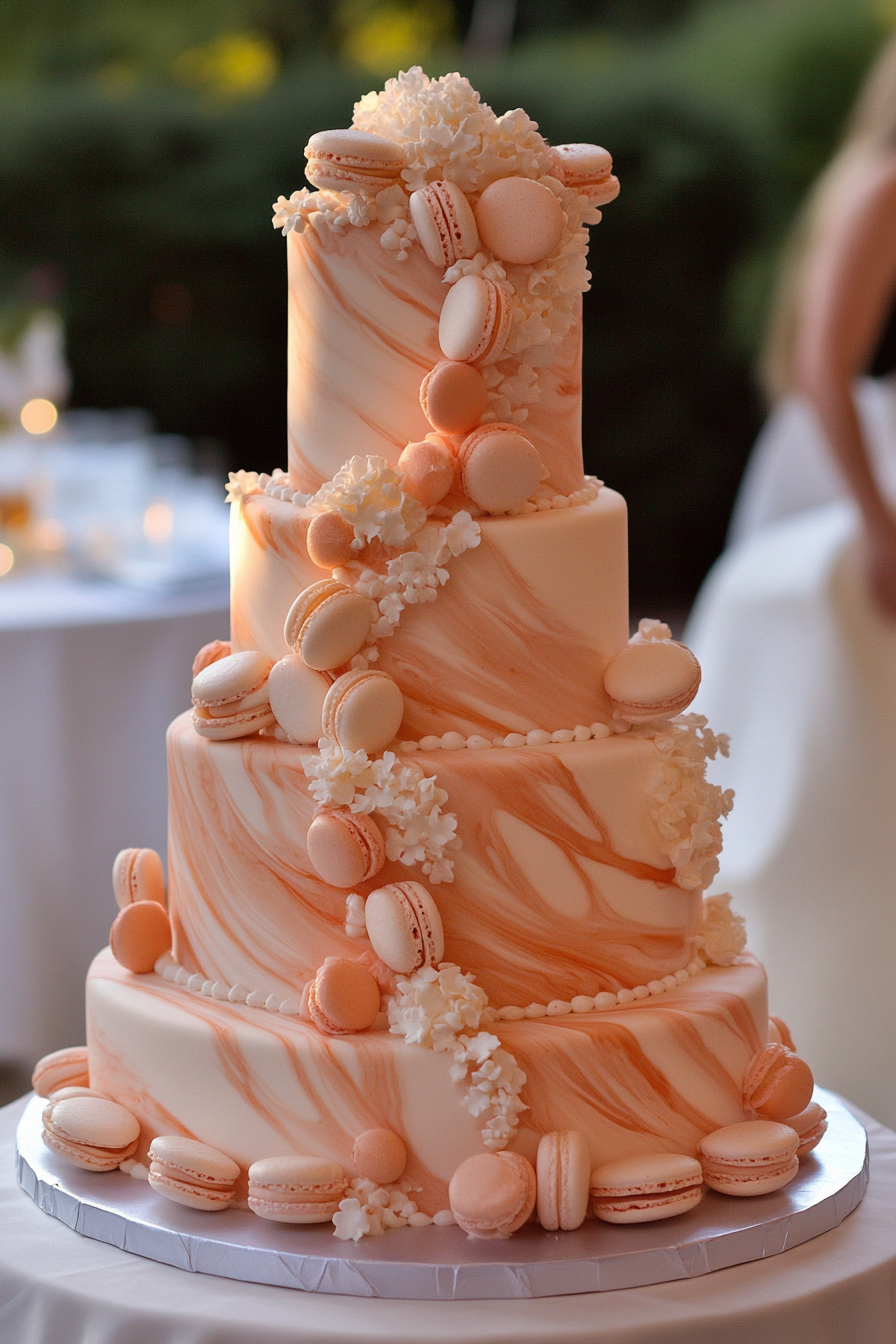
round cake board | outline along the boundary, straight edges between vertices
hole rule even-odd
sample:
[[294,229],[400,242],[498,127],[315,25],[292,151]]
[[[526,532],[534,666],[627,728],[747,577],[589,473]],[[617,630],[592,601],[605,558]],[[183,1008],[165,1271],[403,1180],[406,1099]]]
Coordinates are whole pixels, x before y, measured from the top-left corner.
[[177,1268],[244,1281],[333,1294],[423,1300],[527,1298],[615,1290],[683,1279],[778,1254],[835,1228],[861,1201],[869,1179],[866,1132],[838,1096],[816,1088],[816,1097],[828,1112],[829,1128],[820,1145],[801,1163],[799,1175],[780,1191],[754,1198],[724,1197],[709,1190],[700,1205],[689,1213],[654,1223],[620,1226],[589,1220],[575,1232],[549,1233],[532,1223],[506,1241],[470,1240],[458,1227],[403,1228],[356,1242],[336,1240],[329,1224],[309,1226],[276,1224],[236,1208],[210,1214],[186,1208],[157,1195],[146,1183],[119,1172],[89,1173],[63,1161],[43,1145],[41,1115],[46,1101],[35,1096],[26,1108],[17,1130],[18,1178],[23,1189],[46,1212],[83,1235]]

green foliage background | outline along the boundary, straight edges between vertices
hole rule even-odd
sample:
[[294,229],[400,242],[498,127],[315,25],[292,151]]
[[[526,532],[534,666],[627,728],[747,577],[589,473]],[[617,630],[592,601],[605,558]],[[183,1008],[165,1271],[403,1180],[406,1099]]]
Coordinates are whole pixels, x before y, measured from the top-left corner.
[[[832,149],[865,67],[896,16],[870,0],[733,0],[723,4],[653,3],[653,28],[635,22],[638,7],[608,0],[572,11],[589,19],[586,28],[559,27],[521,5],[520,37],[504,60],[463,59],[445,22],[424,65],[433,74],[460,65],[497,111],[523,104],[553,141],[593,140],[611,148],[624,189],[592,236],[593,290],[586,300],[586,466],[626,494],[631,507],[633,606],[643,615],[685,605],[721,544],[734,490],[763,413],[752,376],[777,250],[799,200]],[[231,0],[92,5],[56,0],[37,9],[21,0],[0,0],[0,18],[11,35],[0,66],[0,275],[60,284],[77,406],[148,406],[162,429],[223,441],[229,465],[266,469],[285,463],[285,283],[282,239],[270,227],[270,203],[303,184],[303,146],[316,129],[349,124],[353,100],[382,79],[341,56],[338,6]],[[247,33],[263,69],[256,86],[228,91],[205,74],[209,46],[221,32]]]

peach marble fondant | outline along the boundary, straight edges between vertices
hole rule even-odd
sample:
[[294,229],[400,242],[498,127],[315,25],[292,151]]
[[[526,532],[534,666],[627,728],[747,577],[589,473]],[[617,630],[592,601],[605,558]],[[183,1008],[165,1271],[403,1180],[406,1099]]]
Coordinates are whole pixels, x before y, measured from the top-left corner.
[[[480,546],[446,562],[449,577],[433,603],[405,608],[395,634],[379,641],[379,668],[396,678],[406,702],[402,737],[413,738],[450,731],[488,736],[612,721],[612,708],[603,687],[603,671],[628,640],[627,521],[625,501],[615,492],[604,487],[590,504],[515,517],[480,519]],[[282,630],[286,615],[299,592],[323,574],[308,558],[305,541],[310,512],[258,493],[233,505],[231,630],[234,650],[258,648],[276,660],[288,653]]]
[[[416,1201],[428,1213],[447,1206],[447,1182],[459,1162],[481,1149],[480,1123],[463,1107],[464,1085],[449,1078],[452,1056],[408,1044],[385,1031],[328,1039],[298,1019],[188,993],[153,974],[133,978],[105,951],[93,961],[87,988],[91,1085],[112,1095],[142,1120],[141,1155],[158,1133],[185,1134],[211,1144],[234,1158],[244,1170],[256,1159],[293,1153],[325,1156],[353,1173],[352,1149],[356,1135],[376,1126],[399,1132],[411,1155],[406,1177],[423,1188]],[[572,1127],[586,1134],[594,1163],[643,1152],[667,1151],[692,1154],[705,1133],[742,1119],[742,1074],[765,1037],[767,1020],[765,976],[757,961],[748,958],[738,967],[708,969],[675,991],[615,1011],[489,1025],[526,1073],[528,1109],[510,1146],[533,1160],[540,1134]]]

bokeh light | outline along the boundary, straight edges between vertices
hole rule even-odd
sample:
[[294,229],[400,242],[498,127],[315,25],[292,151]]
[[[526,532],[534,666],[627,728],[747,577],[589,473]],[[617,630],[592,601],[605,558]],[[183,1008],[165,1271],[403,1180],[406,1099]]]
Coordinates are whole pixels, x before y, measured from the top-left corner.
[[15,556],[13,550],[8,545],[0,543],[0,577],[7,575],[13,567],[15,560]]
[[163,543],[171,537],[174,522],[173,511],[170,505],[163,501],[155,501],[146,508],[143,519],[143,533],[151,541],[157,543]]
[[23,428],[29,433],[35,435],[42,435],[48,433],[56,425],[58,418],[58,411],[54,404],[46,398],[33,398],[24,405],[20,413],[20,420]]

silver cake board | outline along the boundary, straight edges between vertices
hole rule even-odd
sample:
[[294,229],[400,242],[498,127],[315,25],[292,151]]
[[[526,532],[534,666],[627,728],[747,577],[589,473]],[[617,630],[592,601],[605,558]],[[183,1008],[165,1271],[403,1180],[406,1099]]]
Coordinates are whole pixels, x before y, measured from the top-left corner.
[[458,1227],[403,1228],[354,1242],[335,1239],[330,1224],[307,1226],[276,1224],[236,1208],[208,1214],[178,1205],[156,1194],[146,1183],[119,1172],[89,1173],[66,1163],[43,1145],[41,1115],[46,1101],[35,1097],[29,1102],[17,1129],[18,1181],[42,1210],[84,1235],[138,1255],[186,1270],[243,1281],[331,1294],[421,1300],[512,1299],[608,1291],[697,1277],[715,1270],[779,1254],[835,1228],[861,1201],[869,1179],[866,1131],[837,1096],[817,1088],[816,1097],[828,1112],[829,1128],[820,1145],[801,1163],[799,1175],[779,1192],[752,1198],[725,1197],[708,1190],[701,1204],[689,1213],[654,1223],[620,1226],[589,1220],[575,1232],[549,1233],[532,1223],[506,1241],[471,1240]]

